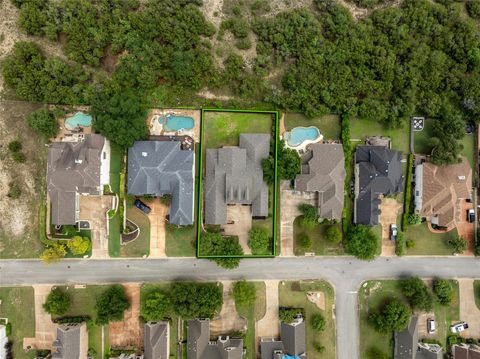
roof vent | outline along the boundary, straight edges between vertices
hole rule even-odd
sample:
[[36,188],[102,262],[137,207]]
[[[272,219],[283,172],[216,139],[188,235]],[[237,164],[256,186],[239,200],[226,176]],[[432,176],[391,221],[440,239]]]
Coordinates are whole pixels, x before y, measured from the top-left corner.
[[148,153],[146,152],[142,152],[142,157],[147,157]]
[[466,176],[461,175],[463,176],[458,176],[458,179],[462,181],[466,180]]

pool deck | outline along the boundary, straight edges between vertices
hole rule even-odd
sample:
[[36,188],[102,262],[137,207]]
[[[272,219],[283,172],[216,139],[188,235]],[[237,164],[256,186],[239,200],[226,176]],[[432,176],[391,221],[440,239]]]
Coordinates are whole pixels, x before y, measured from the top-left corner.
[[56,137],[50,139],[51,142],[75,142],[79,140],[79,135],[84,135],[93,133],[92,126],[84,127],[80,127],[84,130],[81,132],[74,132],[66,128],[65,124],[65,120],[70,117],[74,116],[77,112],[82,111],[80,112],[86,111],[82,108],[75,111],[71,112],[60,118],[58,120],[59,129]]
[[[155,136],[165,135],[166,136],[188,136],[193,138],[195,142],[199,142],[200,138],[200,124],[201,110],[175,109],[153,109],[149,111],[147,118],[147,125],[149,129],[150,135]],[[162,125],[157,121],[158,117],[163,116],[170,113],[171,114],[191,117],[194,121],[194,126],[192,129],[183,131],[165,131]]]
[[[321,133],[319,129],[317,127],[313,126],[303,127],[305,126],[301,126],[297,127],[291,129],[293,130],[283,132],[281,135],[281,139],[285,140],[284,143],[285,147],[288,148],[295,150],[300,153],[302,153],[306,151],[308,145],[316,143],[322,142],[324,137]],[[298,127],[307,128],[316,128],[318,132],[319,136],[316,139],[312,140],[310,139],[304,140],[299,144],[295,146],[290,145],[288,144],[288,140],[284,139],[287,133],[291,133],[295,128],[300,128]]]

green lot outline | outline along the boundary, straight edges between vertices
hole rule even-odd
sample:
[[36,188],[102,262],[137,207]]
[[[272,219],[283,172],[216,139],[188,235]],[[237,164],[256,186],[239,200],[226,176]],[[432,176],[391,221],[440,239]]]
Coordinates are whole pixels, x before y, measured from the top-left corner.
[[[212,108],[201,108],[200,129],[200,160],[200,175],[197,187],[197,199],[198,203],[197,214],[197,258],[271,258],[276,256],[277,230],[277,211],[278,167],[277,169],[278,155],[279,129],[279,111],[270,110],[246,110],[234,109]],[[204,134],[204,116],[205,112],[227,112],[250,113],[258,113],[274,115],[275,127],[275,133],[273,134],[275,139],[275,171],[273,197],[273,231],[272,236],[273,240],[272,247],[272,253],[267,255],[256,255],[252,254],[248,255],[217,255],[215,256],[201,255],[200,250],[200,244],[203,219],[202,215],[203,213],[203,152]]]

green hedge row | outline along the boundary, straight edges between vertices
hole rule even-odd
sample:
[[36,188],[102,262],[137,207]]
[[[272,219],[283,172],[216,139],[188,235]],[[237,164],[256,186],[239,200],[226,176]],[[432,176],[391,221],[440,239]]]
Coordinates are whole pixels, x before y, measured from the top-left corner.
[[351,222],[350,187],[350,183],[352,179],[353,172],[352,165],[352,148],[350,140],[350,123],[348,115],[344,114],[341,117],[341,138],[343,147],[345,162],[346,177],[345,178],[345,197],[342,220],[342,229],[345,234],[347,232]]
[[412,192],[412,186],[413,164],[414,154],[409,154],[408,157],[407,171],[406,184],[404,195],[404,210],[402,218],[402,231],[406,231],[408,227],[408,218],[410,211],[410,207]]

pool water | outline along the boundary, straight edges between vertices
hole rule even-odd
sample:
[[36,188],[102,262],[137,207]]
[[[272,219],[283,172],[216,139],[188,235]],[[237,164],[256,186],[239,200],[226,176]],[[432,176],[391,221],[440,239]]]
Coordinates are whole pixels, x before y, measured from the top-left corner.
[[316,127],[310,126],[312,127],[297,127],[293,128],[290,132],[286,132],[284,137],[287,142],[289,146],[294,147],[301,145],[303,142],[308,140],[313,141],[317,139],[320,135],[320,131]]
[[163,125],[166,131],[172,131],[189,130],[194,128],[194,121],[192,117],[178,115],[168,114],[159,118],[159,123]]
[[90,115],[85,114],[81,112],[78,112],[71,117],[70,117],[65,120],[65,125],[67,129],[72,130],[78,127],[88,127],[92,125],[92,116]]

